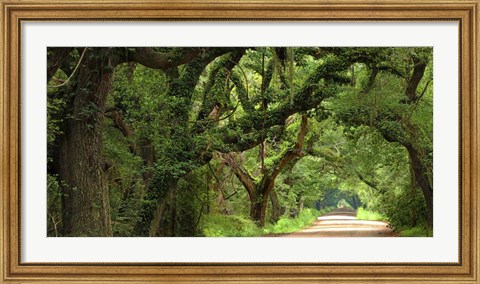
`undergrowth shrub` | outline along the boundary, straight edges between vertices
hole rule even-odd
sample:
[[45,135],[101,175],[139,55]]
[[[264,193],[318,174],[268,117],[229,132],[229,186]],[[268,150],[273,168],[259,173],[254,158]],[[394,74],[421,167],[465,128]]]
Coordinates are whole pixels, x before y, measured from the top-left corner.
[[236,215],[231,215],[213,214],[205,216],[202,222],[202,231],[204,236],[209,237],[250,237],[259,236],[267,234],[278,234],[294,232],[299,230],[309,225],[317,219],[317,217],[321,215],[321,212],[315,209],[309,208],[302,210],[296,218],[291,218],[287,216],[282,216],[276,224],[269,224],[264,228],[258,228],[254,222],[247,217]]
[[388,219],[381,214],[377,212],[367,210],[361,207],[357,209],[357,213],[356,218],[359,220],[370,220],[381,221],[386,220]]
[[276,224],[269,224],[265,229],[265,233],[275,234],[284,233],[288,233],[296,231],[310,224],[317,219],[320,214],[319,210],[309,208],[305,208],[307,209],[302,210],[296,218],[290,218],[286,216],[281,217]]
[[242,216],[236,215],[231,215],[214,214],[210,215],[206,215],[203,220],[202,229],[203,234],[207,237],[243,237],[258,236],[262,234],[262,230],[256,226],[254,222],[248,218]]
[[419,226],[415,227],[403,230],[400,232],[400,236],[405,237],[420,237],[433,236],[432,231],[431,229],[428,230],[428,234],[427,236],[427,231],[425,227],[423,226]]

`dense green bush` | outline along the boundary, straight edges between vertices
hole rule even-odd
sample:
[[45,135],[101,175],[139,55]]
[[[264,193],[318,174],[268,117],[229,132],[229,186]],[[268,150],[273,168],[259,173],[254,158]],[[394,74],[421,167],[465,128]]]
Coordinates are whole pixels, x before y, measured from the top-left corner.
[[61,236],[62,221],[61,206],[61,194],[60,185],[56,175],[47,174],[47,230],[47,236],[54,236],[56,237]]
[[425,227],[421,226],[417,226],[417,227],[410,228],[402,231],[400,232],[400,236],[405,237],[418,237],[433,236],[432,231],[430,228],[427,232],[427,230]]
[[276,224],[268,224],[264,229],[258,228],[252,220],[247,217],[236,215],[231,215],[213,214],[205,216],[202,224],[203,230],[203,234],[207,237],[250,237],[271,234],[279,234],[295,232],[309,225],[316,220],[320,214],[322,213],[314,209],[309,208],[302,210],[296,218],[291,218],[287,216],[283,216]]
[[382,196],[385,199],[382,203],[382,212],[387,218],[392,228],[397,231],[401,231],[403,229],[426,225],[427,214],[425,200],[419,189],[415,194],[410,191],[412,190],[405,190],[394,196],[390,196],[386,195]]
[[303,210],[302,210],[296,218],[291,218],[287,216],[283,216],[276,224],[272,224],[266,227],[265,232],[271,234],[288,233],[296,231],[301,229],[315,221],[321,214],[318,210],[308,208]]
[[261,235],[263,231],[257,227],[255,223],[249,218],[237,215],[229,215],[214,214],[210,215],[207,215],[204,217],[202,226],[203,228],[203,234],[207,237],[244,237],[257,236]]
[[381,214],[377,212],[367,210],[361,207],[359,209],[358,207],[356,218],[359,220],[376,220],[380,221],[388,219]]

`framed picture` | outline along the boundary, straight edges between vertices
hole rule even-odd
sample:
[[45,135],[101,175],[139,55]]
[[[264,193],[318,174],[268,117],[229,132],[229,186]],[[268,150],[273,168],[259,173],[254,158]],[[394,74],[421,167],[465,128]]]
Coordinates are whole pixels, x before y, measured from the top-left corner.
[[65,283],[171,283],[221,282],[244,283],[315,282],[336,283],[402,282],[431,283],[479,283],[478,154],[479,101],[478,96],[478,1],[339,1],[188,1],[2,1],[2,63],[1,94],[2,192],[1,280],[6,283],[60,282]]

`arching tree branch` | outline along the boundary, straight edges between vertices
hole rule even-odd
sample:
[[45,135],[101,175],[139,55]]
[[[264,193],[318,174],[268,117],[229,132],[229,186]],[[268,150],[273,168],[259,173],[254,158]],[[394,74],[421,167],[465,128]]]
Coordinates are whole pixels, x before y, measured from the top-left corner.
[[185,64],[191,61],[202,53],[203,49],[198,47],[192,48],[178,48],[172,49],[167,52],[159,52],[150,47],[136,47],[131,60],[139,63],[149,68],[165,70],[181,65]]

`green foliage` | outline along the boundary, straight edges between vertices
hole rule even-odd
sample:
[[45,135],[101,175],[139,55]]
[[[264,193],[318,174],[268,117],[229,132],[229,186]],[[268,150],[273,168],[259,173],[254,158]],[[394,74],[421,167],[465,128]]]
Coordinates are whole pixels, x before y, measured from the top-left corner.
[[383,212],[390,224],[392,228],[398,231],[404,228],[419,226],[426,226],[426,205],[422,194],[417,190],[414,192],[406,190],[407,191],[401,191],[396,194],[386,195],[382,196],[379,205],[376,207]]
[[54,142],[56,138],[62,134],[62,129],[61,131],[60,125],[63,121],[64,118],[61,116],[66,104],[65,100],[63,99],[52,97],[48,97],[47,102],[47,141],[49,144]]
[[205,215],[202,226],[203,228],[203,234],[207,237],[246,237],[259,236],[263,233],[252,220],[246,217],[237,215],[229,215],[214,214],[210,215]]
[[[341,159],[330,159],[329,164],[342,163],[341,171],[336,175],[340,180],[339,189],[349,191],[353,189],[368,210],[378,212],[384,216],[383,220],[388,220],[394,229],[406,226],[413,226],[420,222],[424,222],[426,215],[425,203],[421,192],[412,193],[411,184],[410,162],[407,152],[400,144],[386,142],[381,135],[372,128],[364,126],[351,127],[344,133],[348,138],[340,150],[342,154]],[[329,156],[324,153],[325,159]]]
[[309,225],[316,220],[317,217],[322,214],[322,213],[314,209],[308,208],[301,211],[297,217],[293,218],[285,216],[280,219],[276,224],[269,224],[263,229],[258,228],[255,223],[251,220],[249,218],[237,215],[227,215],[213,214],[205,216],[202,226],[204,235],[208,237],[248,237],[259,236],[267,234],[279,234],[295,232]]
[[337,204],[337,207],[340,208],[353,208],[351,204],[347,201],[345,199],[341,199]]
[[357,209],[357,213],[356,218],[359,220],[372,220],[383,221],[387,219],[381,214],[377,212],[367,210],[361,207]]
[[309,225],[317,219],[322,213],[314,209],[310,208],[306,208],[300,212],[296,218],[291,218],[287,216],[282,216],[276,224],[272,224],[268,225],[265,229],[265,233],[270,234],[274,234],[289,233],[297,231]]
[[433,232],[432,229],[428,229],[428,230],[423,226],[418,226],[411,228],[400,231],[400,236],[405,237],[429,237],[433,236]]
[[105,159],[111,165],[105,173],[109,182],[110,194],[110,202],[113,236],[136,236],[134,229],[136,224],[140,218],[139,214],[141,205],[141,201],[145,190],[141,177],[142,173],[142,160],[130,152],[127,145],[129,144],[128,138],[124,137],[118,129],[114,128],[107,122],[107,127],[104,133],[104,151]]
[[56,237],[61,236],[62,219],[61,212],[61,198],[62,194],[57,176],[47,174],[47,236],[54,236]]
[[207,167],[202,167],[192,172],[179,181],[176,193],[176,199],[175,208],[176,212],[175,229],[175,236],[197,236],[202,234],[199,224],[202,220],[204,212],[209,212],[211,205],[210,197],[211,193],[205,178],[208,170]]
[[[104,109],[93,98],[78,111],[88,118],[89,131],[103,130],[102,169],[109,191],[114,236],[136,236],[148,234],[154,212],[162,201],[167,208],[160,225],[169,228],[175,236],[256,236],[266,233],[285,233],[300,229],[313,221],[320,213],[306,207],[316,206],[323,210],[338,206],[359,208],[357,218],[381,218],[388,220],[395,230],[426,225],[427,207],[421,190],[415,188],[407,145],[418,152],[418,158],[426,169],[425,175],[431,178],[433,165],[433,72],[431,48],[399,48],[259,47],[218,52],[222,48],[205,48],[188,63],[162,70],[151,69],[133,62],[115,66],[112,87]],[[285,153],[294,149],[303,112],[309,116],[308,132],[302,151],[303,157],[287,165],[276,179],[274,190],[278,198],[281,219],[261,232],[249,218],[249,197],[242,184],[217,153],[237,152],[239,162],[259,184],[266,173],[271,173]],[[88,91],[95,84],[86,80],[79,89],[73,83],[59,89],[49,88],[47,105],[48,117],[47,133],[48,145],[48,236],[58,235],[61,227],[61,183],[54,161],[62,135],[66,133],[65,122],[70,116],[76,94]],[[136,53],[136,48],[89,48],[86,58],[101,65],[91,72],[112,72],[112,62],[130,62],[129,53]],[[414,102],[407,102],[406,91],[413,68],[426,62],[426,70],[415,91],[418,97]],[[51,81],[53,85],[66,79],[78,62],[81,49],[76,48]],[[172,61],[180,60],[187,49],[164,47],[154,51],[172,55]],[[114,113],[119,115],[128,130],[122,129]],[[103,128],[93,122],[105,115]],[[265,146],[261,153],[260,142]]]

